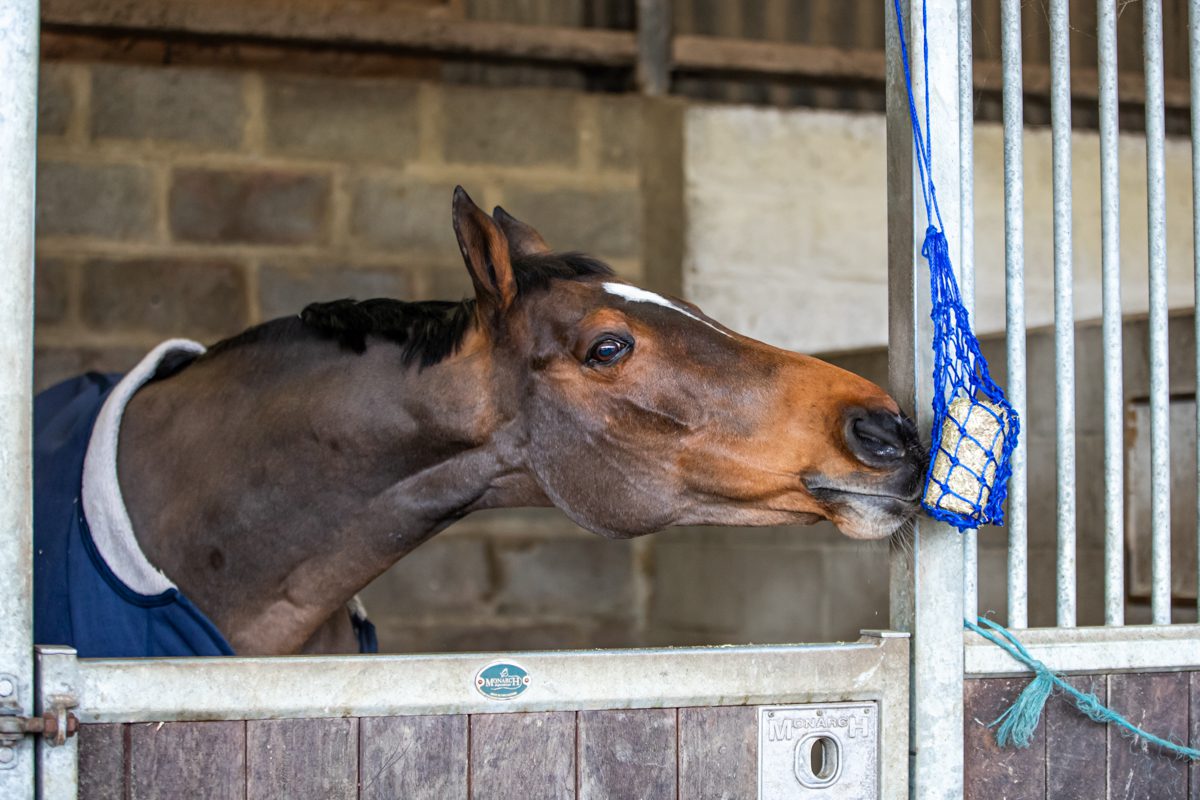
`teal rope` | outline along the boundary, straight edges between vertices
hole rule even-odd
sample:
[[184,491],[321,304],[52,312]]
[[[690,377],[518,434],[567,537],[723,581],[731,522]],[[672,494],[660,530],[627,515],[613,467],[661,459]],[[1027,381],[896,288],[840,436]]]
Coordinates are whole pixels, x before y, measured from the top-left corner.
[[997,745],[1004,747],[1011,742],[1019,747],[1027,747],[1038,724],[1045,702],[1055,688],[1071,696],[1078,709],[1095,722],[1112,723],[1120,727],[1122,735],[1143,740],[1179,757],[1200,761],[1200,751],[1156,736],[1134,725],[1119,714],[1105,707],[1094,694],[1081,692],[1032,656],[1024,646],[1004,627],[984,617],[978,617],[978,621],[990,631],[968,620],[964,620],[964,626],[1001,648],[1012,657],[1032,670],[1036,675],[1015,702],[988,727],[999,725],[996,734]]

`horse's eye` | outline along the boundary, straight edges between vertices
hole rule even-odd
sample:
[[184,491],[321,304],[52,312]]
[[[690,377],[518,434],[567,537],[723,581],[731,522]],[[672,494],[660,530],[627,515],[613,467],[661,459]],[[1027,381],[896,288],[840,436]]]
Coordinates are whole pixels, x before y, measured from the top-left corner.
[[610,336],[599,339],[591,347],[587,356],[587,363],[597,365],[610,365],[622,357],[630,348],[630,344],[624,340]]

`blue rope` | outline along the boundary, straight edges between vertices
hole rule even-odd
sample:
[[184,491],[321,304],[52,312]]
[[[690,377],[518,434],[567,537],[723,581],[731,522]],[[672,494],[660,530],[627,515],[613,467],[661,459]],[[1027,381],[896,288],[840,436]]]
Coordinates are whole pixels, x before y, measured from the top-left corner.
[[1121,715],[1104,706],[1094,694],[1081,692],[1032,656],[1010,631],[997,623],[984,617],[978,617],[979,625],[964,619],[964,626],[999,647],[1035,673],[1035,677],[1011,706],[988,727],[999,725],[996,734],[997,745],[1004,747],[1011,743],[1023,748],[1028,746],[1037,726],[1046,701],[1055,689],[1069,695],[1078,709],[1093,721],[1117,725],[1121,733],[1129,738],[1142,740],[1178,757],[1200,761],[1200,750],[1182,745],[1154,735],[1134,725]]
[[[894,2],[919,177],[927,218],[927,229],[921,252],[929,264],[934,328],[933,345],[934,354],[933,439],[923,504],[926,513],[963,531],[985,524],[1002,524],[1012,455],[1018,443],[1020,420],[1001,389],[992,379],[957,286],[933,178],[929,91],[924,94],[924,122],[922,126],[914,93],[900,0]],[[928,86],[927,4],[922,0],[924,83]],[[951,403],[962,399],[968,402],[966,414],[951,415]],[[939,468],[947,474],[939,478],[935,473]],[[974,414],[991,416],[980,421]]]

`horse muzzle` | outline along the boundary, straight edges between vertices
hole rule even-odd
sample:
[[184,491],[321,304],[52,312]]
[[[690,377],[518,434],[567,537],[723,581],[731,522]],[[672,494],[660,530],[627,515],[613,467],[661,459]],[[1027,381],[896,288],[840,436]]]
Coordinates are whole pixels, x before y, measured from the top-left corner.
[[877,409],[855,408],[846,412],[843,433],[846,448],[861,466],[854,473],[841,479],[815,478],[806,482],[808,493],[827,509],[828,516],[848,537],[861,539],[879,539],[892,535],[914,516],[920,508],[921,489],[927,465],[927,454],[921,444],[915,424],[904,415]]

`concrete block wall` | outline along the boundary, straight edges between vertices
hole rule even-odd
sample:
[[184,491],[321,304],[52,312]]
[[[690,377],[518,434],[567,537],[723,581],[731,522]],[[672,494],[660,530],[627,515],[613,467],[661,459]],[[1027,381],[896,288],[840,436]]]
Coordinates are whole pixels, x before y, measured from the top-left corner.
[[[886,185],[885,118],[880,114],[709,106],[689,109],[685,139],[687,241],[683,267],[684,289],[690,298],[730,326],[782,347],[811,352],[882,346],[887,342]],[[1002,127],[984,122],[975,127],[975,216],[976,328],[985,334],[1005,328]],[[1053,323],[1053,267],[1051,137],[1048,128],[1027,128],[1024,139],[1025,257],[1028,325],[1039,326]],[[1074,262],[1076,319],[1097,318],[1101,313],[1099,139],[1095,132],[1077,130],[1072,137]],[[1119,142],[1122,286],[1123,306],[1128,314],[1148,309],[1145,136],[1125,132]],[[1166,141],[1168,287],[1171,308],[1193,306],[1190,143],[1174,136]]]
[[597,254],[634,280],[642,274],[638,99],[569,91],[456,87],[392,78],[344,78],[254,71],[74,62],[45,62],[41,81],[38,202],[38,387],[84,368],[121,369],[162,337],[180,335],[211,342],[265,319],[298,312],[309,301],[339,297],[458,298],[471,287],[454,242],[450,219],[451,188],[461,182],[482,206],[500,204],[537,225],[553,245]]

